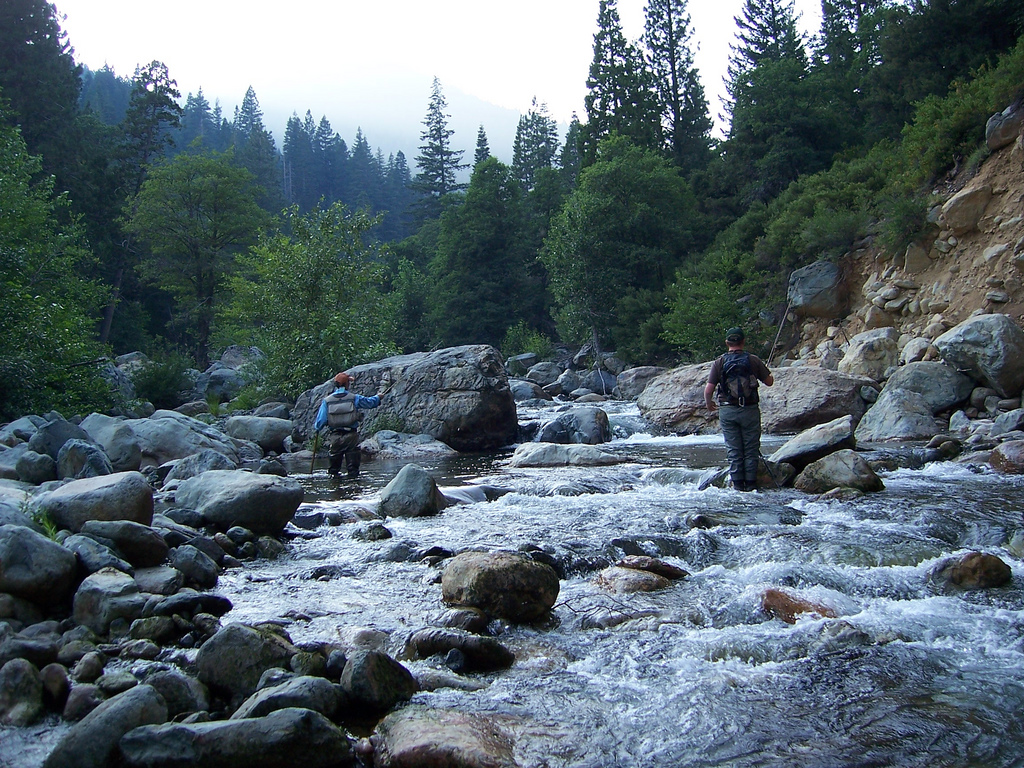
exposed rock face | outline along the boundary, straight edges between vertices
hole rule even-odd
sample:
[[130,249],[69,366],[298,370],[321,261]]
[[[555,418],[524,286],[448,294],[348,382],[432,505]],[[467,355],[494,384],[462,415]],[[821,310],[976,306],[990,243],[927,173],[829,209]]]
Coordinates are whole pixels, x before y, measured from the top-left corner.
[[[874,384],[873,380],[850,376],[816,367],[802,367],[780,368],[774,371],[775,386],[759,388],[763,430],[767,433],[795,433],[849,414],[856,423],[865,412],[866,405],[860,394],[861,387]],[[637,400],[642,415],[653,424],[681,434],[704,434],[718,431],[718,418],[705,409],[703,392],[711,366],[711,362],[674,369],[653,380]]]
[[849,311],[849,292],[841,268],[833,262],[821,260],[790,273],[788,296],[793,311],[798,315],[806,317],[840,318]]
[[992,314],[972,317],[938,337],[934,343],[944,361],[955,369],[965,372],[978,382],[994,389],[1003,397],[1017,397],[1024,386],[1024,332],[1006,315]]
[[1024,105],[1019,100],[999,113],[993,115],[987,120],[985,132],[986,143],[989,149],[994,152],[1013,143],[1024,132]]
[[516,622],[534,621],[546,615],[557,600],[560,585],[557,573],[549,566],[535,561],[523,555],[500,552],[492,553],[468,552],[457,555],[448,562],[442,578],[442,598],[447,604],[478,608],[493,616]]
[[884,490],[883,482],[862,457],[853,450],[843,449],[810,464],[798,475],[794,484],[797,489],[807,493],[820,494],[836,488],[853,488],[867,493]]
[[77,533],[88,520],[130,520],[147,526],[152,523],[153,509],[153,491],[144,475],[138,472],[125,472],[73,481],[61,487],[41,494],[33,500],[32,505],[36,510],[48,514],[57,526]]
[[381,515],[395,517],[418,517],[438,514],[448,503],[430,474],[415,464],[406,464],[382,491],[379,509]]
[[897,365],[899,356],[898,343],[899,336],[894,328],[888,327],[871,330],[858,334],[850,341],[849,349],[838,365],[838,371],[848,375],[868,378],[878,382],[885,378],[886,371]]
[[971,378],[944,363],[932,361],[910,362],[899,368],[887,382],[883,390],[901,389],[918,393],[922,396],[933,414],[939,413],[967,400],[975,386]]
[[768,458],[773,464],[788,463],[799,471],[811,463],[837,450],[847,448],[852,449],[856,447],[856,441],[854,437],[853,420],[851,416],[843,416],[825,424],[819,425],[803,432],[789,440]]
[[304,496],[301,486],[294,479],[237,470],[212,470],[183,481],[177,490],[174,498],[179,505],[198,510],[207,521],[223,530],[240,525],[258,534],[278,535],[294,515]]
[[28,528],[15,525],[0,525],[0,593],[7,593],[46,606],[59,603],[70,593],[77,573],[77,561],[73,553],[42,535]]
[[320,713],[303,708],[286,708],[271,713],[264,717],[195,723],[170,723],[136,728],[123,737],[119,746],[129,768],[171,768],[175,766],[191,766],[195,768],[208,768],[232,766],[250,766],[254,768],[286,768],[291,765],[306,768],[333,768],[352,764],[351,744],[347,736]]
[[[405,432],[427,434],[459,451],[483,451],[507,445],[515,440],[518,427],[515,405],[501,358],[497,350],[490,346],[479,345],[449,348],[430,353],[420,353],[395,357],[353,368],[348,372],[355,378],[351,389],[360,394],[371,395],[391,387],[379,408],[366,413],[366,431],[372,431],[374,422],[400,420]],[[330,381],[301,395],[297,400],[293,415],[296,439],[304,440],[312,435],[312,425],[322,398],[334,388]]]
[[391,713],[380,722],[376,732],[378,746],[374,756],[374,765],[380,768],[410,768],[414,766],[444,766],[452,768],[517,768],[511,738],[487,717],[450,710],[429,709],[421,706],[413,706]]

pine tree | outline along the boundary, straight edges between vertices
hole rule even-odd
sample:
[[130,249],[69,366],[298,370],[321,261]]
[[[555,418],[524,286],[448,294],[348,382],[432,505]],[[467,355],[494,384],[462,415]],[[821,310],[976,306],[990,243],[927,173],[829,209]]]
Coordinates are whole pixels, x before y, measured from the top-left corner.
[[213,120],[213,114],[211,106],[200,88],[197,94],[188,93],[181,120],[181,130],[179,144],[183,146],[187,146],[197,139],[202,146],[210,147],[210,143],[216,132]]
[[558,133],[557,122],[549,116],[546,104],[539,104],[534,96],[530,109],[527,114],[520,117],[513,145],[513,172],[525,191],[533,189],[536,173],[544,168],[551,168],[558,152]]
[[478,129],[477,140],[473,164],[474,168],[489,157],[491,156],[487,136],[483,125],[481,124]]
[[458,173],[469,166],[461,162],[465,151],[452,149],[451,141],[454,131],[448,127],[447,103],[443,94],[439,79],[435,77],[426,115],[423,121],[424,129],[421,135],[422,144],[419,148],[421,153],[416,159],[419,170],[413,185],[423,198],[422,210],[427,218],[436,217],[440,211],[440,200],[447,194],[464,189],[465,185],[457,181]]
[[565,185],[570,189],[575,188],[581,167],[583,132],[583,128],[575,111],[571,117],[565,140],[559,158],[559,164]]
[[710,157],[710,135],[713,124],[709,114],[707,100],[694,63],[691,42],[692,33],[686,0],[649,0],[647,4],[644,40],[661,105],[668,142],[677,166],[689,171],[705,167]]
[[125,161],[129,174],[129,195],[135,195],[139,191],[151,163],[168,152],[174,145],[174,134],[180,127],[182,109],[177,102],[180,97],[176,81],[171,78],[166,65],[158,61],[153,61],[146,66],[136,68],[130,100],[123,125],[125,137]]

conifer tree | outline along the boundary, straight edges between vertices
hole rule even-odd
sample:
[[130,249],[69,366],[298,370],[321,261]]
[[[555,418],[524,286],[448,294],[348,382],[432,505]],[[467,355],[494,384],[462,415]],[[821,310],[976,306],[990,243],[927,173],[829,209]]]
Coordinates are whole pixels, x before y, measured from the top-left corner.
[[447,105],[439,79],[435,77],[426,115],[423,121],[424,129],[420,136],[423,143],[419,148],[421,153],[415,158],[420,169],[414,180],[415,189],[422,195],[422,210],[429,219],[440,213],[440,200],[448,194],[462,189],[466,186],[457,181],[458,173],[469,166],[461,162],[465,151],[452,149],[451,141],[454,131],[448,127],[449,115],[445,112]]
[[483,125],[481,124],[478,130],[476,146],[473,164],[474,168],[489,157],[491,156],[487,136]]
[[558,152],[558,133],[557,122],[549,116],[546,104],[539,104],[534,96],[530,109],[527,114],[520,117],[514,141],[512,168],[514,173],[525,191],[533,189],[536,173],[543,168],[551,168]]

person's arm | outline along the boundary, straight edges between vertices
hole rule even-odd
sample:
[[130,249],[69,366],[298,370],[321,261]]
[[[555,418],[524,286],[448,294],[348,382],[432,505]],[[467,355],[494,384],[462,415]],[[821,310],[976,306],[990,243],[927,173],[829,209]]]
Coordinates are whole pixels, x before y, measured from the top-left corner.
[[327,408],[326,397],[322,402],[317,415],[314,425],[314,429],[318,431],[326,425],[327,421]]
[[757,369],[756,374],[758,379],[767,386],[771,387],[774,383],[774,378],[767,366],[760,358],[755,358],[757,362]]
[[718,405],[713,401],[713,396],[716,385],[709,380],[704,389],[704,396],[705,404],[709,411],[713,412],[717,411]]
[[356,394],[355,397],[354,404],[357,409],[369,409],[379,407],[381,400],[379,395],[374,395],[369,397]]

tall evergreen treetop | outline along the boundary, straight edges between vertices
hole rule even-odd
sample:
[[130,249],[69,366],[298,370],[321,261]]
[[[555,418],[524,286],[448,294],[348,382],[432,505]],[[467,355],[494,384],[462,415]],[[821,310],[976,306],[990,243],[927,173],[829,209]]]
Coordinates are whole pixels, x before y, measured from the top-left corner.
[[438,209],[429,203],[438,199],[449,193],[463,189],[465,186],[457,181],[457,173],[469,166],[462,163],[463,151],[452,149],[451,141],[454,131],[448,127],[449,115],[445,112],[447,105],[439,79],[435,77],[433,81],[432,90],[427,113],[423,121],[424,129],[420,137],[424,143],[419,147],[421,154],[417,156],[416,161],[420,169],[415,179],[415,187],[427,198],[428,208]]
[[543,168],[550,168],[555,161],[559,146],[557,122],[548,113],[546,104],[539,104],[534,96],[529,112],[520,117],[514,141],[512,170],[526,192],[534,187],[536,173]]
[[170,76],[166,65],[158,61],[153,61],[147,65],[137,68],[133,80],[132,91],[124,122],[127,163],[131,171],[129,192],[132,196],[139,191],[149,165],[174,145],[174,133],[180,126],[182,110],[177,101],[180,97],[176,82]]
[[483,125],[481,124],[478,130],[476,147],[474,157],[474,168],[489,157],[491,156],[487,136]]

